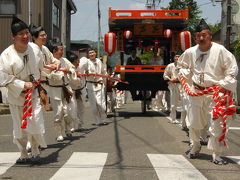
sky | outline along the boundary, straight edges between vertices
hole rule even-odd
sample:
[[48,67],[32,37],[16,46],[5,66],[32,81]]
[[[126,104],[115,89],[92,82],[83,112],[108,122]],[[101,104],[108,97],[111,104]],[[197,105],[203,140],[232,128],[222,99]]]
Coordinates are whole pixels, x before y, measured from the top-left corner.
[[[98,27],[97,29],[98,24],[97,19],[97,0],[73,0],[77,8],[77,12],[72,15],[71,30],[71,40],[90,40],[97,41]],[[100,0],[101,22],[100,20],[101,26],[101,34],[103,37],[105,33],[108,32],[108,10],[110,6],[113,9],[119,10],[140,9],[145,9],[145,5],[147,0]],[[205,19],[207,23],[213,24],[217,23],[221,21],[221,3],[218,2],[212,3],[211,0],[196,0],[202,12],[201,16]],[[160,7],[167,7],[171,0],[161,0]]]

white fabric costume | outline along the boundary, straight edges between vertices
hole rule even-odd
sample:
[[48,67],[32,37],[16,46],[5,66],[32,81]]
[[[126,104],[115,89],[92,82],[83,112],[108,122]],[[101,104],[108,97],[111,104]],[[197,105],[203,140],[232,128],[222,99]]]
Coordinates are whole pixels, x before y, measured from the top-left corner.
[[[164,108],[163,99],[165,92],[163,91],[157,91],[154,99],[153,97],[151,101],[151,106],[153,110],[158,111],[163,110]],[[151,65],[164,65],[164,61],[161,56],[158,56],[154,57],[154,56],[150,58],[149,63]],[[149,103],[148,101],[147,103]]]
[[[171,121],[174,123],[176,120],[176,113],[177,107],[179,103],[180,99],[180,93],[179,89],[180,83],[176,82],[178,83],[170,83],[168,86],[168,87],[170,91],[170,105],[171,103],[170,115]],[[163,76],[165,80],[168,80],[178,78],[178,74],[177,67],[174,63],[170,63],[165,69],[164,74]]]
[[[235,91],[237,83],[236,76],[238,72],[238,68],[236,62],[235,57],[221,45],[212,42],[211,48],[206,52],[201,52],[199,49],[199,44],[193,47],[186,50],[183,55],[179,59],[180,71],[187,79],[191,79],[193,83],[197,84],[198,86],[205,87],[209,87],[215,85],[219,85],[226,89],[231,91]],[[193,141],[193,145],[195,149],[199,149],[200,144],[199,143],[200,130],[204,129],[209,123],[210,127],[209,130],[211,135],[209,141],[208,145],[208,149],[212,150],[215,152],[222,152],[223,148],[223,144],[218,142],[218,138],[220,137],[222,129],[221,124],[219,120],[211,121],[211,111],[214,104],[213,100],[212,95],[203,95],[205,96],[196,97],[190,96],[189,99],[190,103],[189,106],[187,126],[191,127],[190,128],[190,137]],[[197,91],[193,86],[192,85],[192,90]]]
[[53,110],[54,116],[54,125],[57,131],[58,135],[58,137],[64,135],[64,130],[67,136],[71,134],[71,130],[73,126],[73,122],[76,122],[76,111],[73,111],[76,109],[76,105],[73,100],[74,99],[70,98],[70,102],[67,102],[63,89],[65,86],[72,94],[72,90],[69,84],[69,80],[71,77],[69,76],[76,76],[75,72],[74,67],[71,62],[67,60],[68,59],[62,57],[62,58],[58,59],[60,62],[60,68],[64,68],[68,67],[71,74],[65,74],[64,72],[60,71],[53,71],[47,76],[48,82],[48,83],[50,87],[48,91],[50,98]]
[[[93,113],[95,117],[95,121],[96,125],[98,125],[104,122],[106,118],[106,108],[105,91],[105,87],[103,82],[103,78],[98,76],[88,76],[87,79],[87,91],[89,99],[92,109]],[[107,74],[105,66],[103,64],[100,59],[96,58],[95,61],[89,60],[88,61],[88,72],[91,73],[95,73],[102,74],[106,75]]]
[[31,143],[32,147],[32,155],[35,156],[39,154],[38,146],[42,144],[40,136],[41,132],[44,127],[42,127],[43,117],[42,110],[38,93],[37,89],[34,89],[32,97],[32,106],[33,112],[32,119],[28,120],[28,124],[26,129],[21,129],[21,124],[23,112],[23,105],[25,100],[24,98],[25,94],[22,92],[25,90],[24,87],[25,82],[30,82],[30,75],[32,75],[36,81],[40,78],[39,67],[39,61],[35,55],[33,49],[28,45],[27,50],[23,53],[19,53],[15,50],[14,45],[10,45],[7,49],[4,50],[0,57],[0,86],[4,86],[8,89],[7,94],[7,99],[9,103],[10,111],[12,116],[13,122],[13,134],[14,142],[18,147],[21,153],[21,158],[27,158],[28,156],[26,149],[27,140],[29,139]]

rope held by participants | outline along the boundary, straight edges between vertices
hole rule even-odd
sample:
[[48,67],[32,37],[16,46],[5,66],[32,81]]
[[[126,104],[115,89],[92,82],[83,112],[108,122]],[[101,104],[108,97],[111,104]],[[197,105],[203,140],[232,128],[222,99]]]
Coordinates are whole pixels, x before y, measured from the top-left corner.
[[[95,73],[85,73],[87,74],[81,73],[77,73],[78,78],[79,77],[90,76],[98,76],[104,78],[111,79],[111,80],[120,82],[126,84],[130,84],[126,81],[123,81],[117,78],[112,77],[108,75],[106,75]],[[55,70],[57,69],[49,66],[44,66],[44,68],[51,70]],[[70,72],[65,70],[65,69],[60,68],[60,69],[57,70],[59,71],[68,72]]]
[[[28,122],[27,123],[28,119],[30,119],[32,116],[32,97],[33,89],[28,89],[26,90],[25,91],[25,100],[24,104],[23,113],[21,127],[22,129],[26,129]],[[35,85],[36,86],[40,84],[40,81],[36,81],[32,83]]]
[[233,95],[231,91],[227,91],[222,94],[224,95],[221,95],[219,91],[221,87],[217,86],[213,86],[205,89],[201,91],[197,92],[192,91],[189,86],[186,82],[182,74],[180,74],[180,81],[186,93],[191,96],[201,96],[207,94],[213,93],[213,97],[215,104],[215,105],[212,110],[212,120],[221,120],[222,133],[218,140],[219,142],[223,142],[224,146],[226,146],[227,145],[225,139],[227,128],[227,116],[229,115],[233,115],[236,111],[236,106],[233,105],[233,101],[232,96]]

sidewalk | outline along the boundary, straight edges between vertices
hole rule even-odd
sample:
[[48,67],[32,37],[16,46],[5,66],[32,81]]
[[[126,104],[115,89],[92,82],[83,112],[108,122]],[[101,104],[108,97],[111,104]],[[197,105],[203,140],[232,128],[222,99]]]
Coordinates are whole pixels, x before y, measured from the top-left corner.
[[0,103],[0,115],[6,114],[10,114],[9,106],[6,104],[4,104]]

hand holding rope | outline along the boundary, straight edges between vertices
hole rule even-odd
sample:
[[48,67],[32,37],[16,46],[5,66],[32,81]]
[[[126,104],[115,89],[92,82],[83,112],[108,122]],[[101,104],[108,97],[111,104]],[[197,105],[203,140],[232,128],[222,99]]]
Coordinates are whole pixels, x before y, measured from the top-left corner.
[[[181,73],[180,76],[180,81],[186,93],[191,96],[201,96],[205,94],[208,94],[213,93],[213,98],[215,103],[216,103],[212,110],[212,120],[222,120],[222,121],[221,125],[222,129],[221,135],[218,140],[219,142],[223,142],[224,146],[226,146],[227,145],[225,139],[227,128],[227,116],[229,115],[233,115],[236,111],[236,106],[233,105],[232,92],[227,90],[223,92],[220,92],[222,88],[219,86],[213,86],[205,89],[201,91],[197,92],[192,91],[189,86],[186,82],[183,75]],[[220,95],[220,93],[223,93],[223,96]]]

